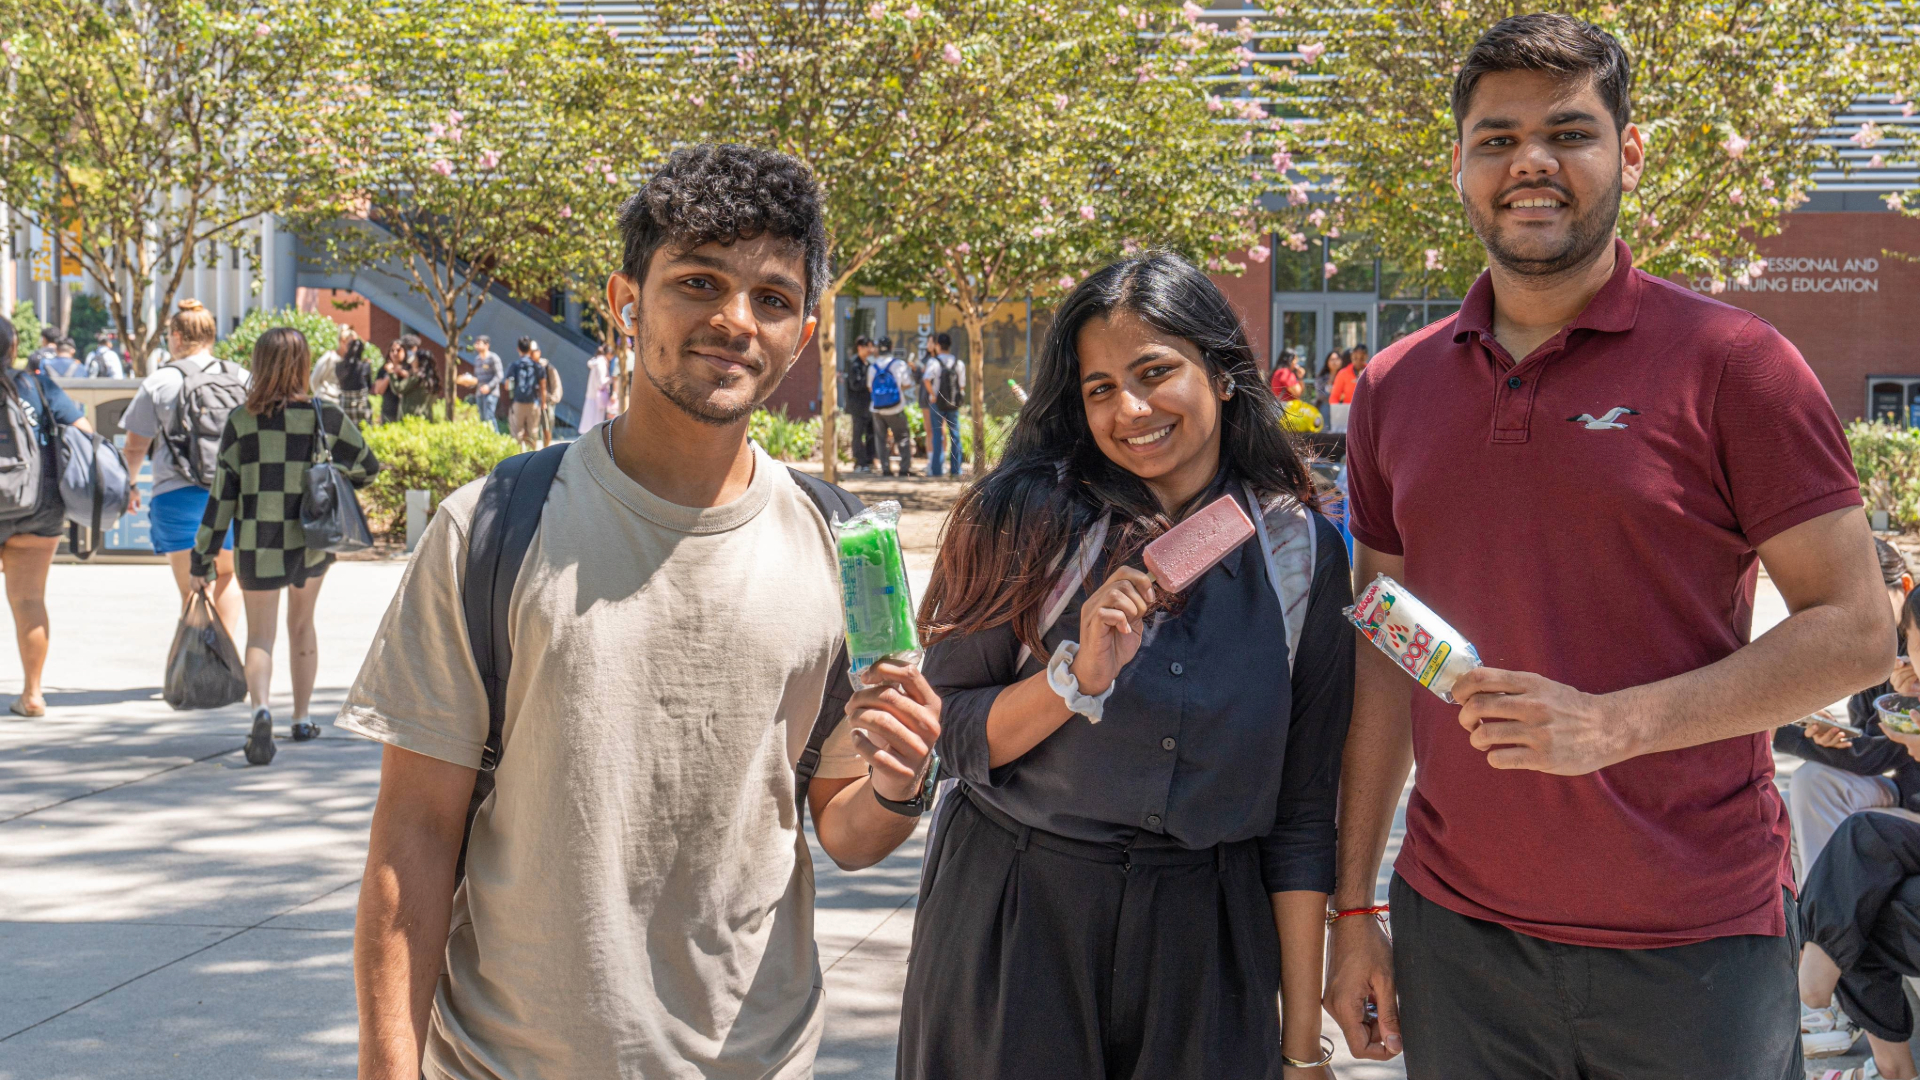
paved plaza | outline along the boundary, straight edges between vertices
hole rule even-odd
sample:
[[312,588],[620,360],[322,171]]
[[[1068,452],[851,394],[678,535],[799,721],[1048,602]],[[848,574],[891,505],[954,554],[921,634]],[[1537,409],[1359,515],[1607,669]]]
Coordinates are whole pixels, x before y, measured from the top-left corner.
[[[342,563],[331,572],[319,608],[321,667],[314,714],[328,724],[324,738],[303,745],[286,741],[284,653],[274,703],[283,737],[271,766],[250,769],[238,753],[246,731],[245,708],[175,713],[159,699],[160,674],[174,619],[176,596],[164,566],[55,566],[48,587],[53,623],[47,718],[29,721],[0,713],[0,1080],[351,1077],[355,1070],[356,1029],[351,974],[351,932],[367,828],[378,784],[379,747],[330,726],[404,566],[396,561]],[[817,853],[819,950],[826,974],[827,1034],[816,1071],[823,1077],[891,1078],[898,1005],[911,929],[921,847],[917,838],[876,869],[846,875]],[[1378,1080],[1405,1075],[1399,1064],[1343,1063],[1342,1080]],[[16,655],[0,648],[0,695],[11,697],[20,683]],[[1762,626],[1783,615],[1769,590],[1762,599]]]

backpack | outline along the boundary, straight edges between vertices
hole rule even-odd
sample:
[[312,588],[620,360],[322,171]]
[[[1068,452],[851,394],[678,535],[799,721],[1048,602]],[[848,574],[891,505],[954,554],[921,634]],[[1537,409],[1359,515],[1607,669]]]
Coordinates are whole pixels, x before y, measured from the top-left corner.
[[13,392],[5,395],[4,405],[0,405],[0,521],[11,521],[29,517],[37,511],[42,493],[42,452],[35,420],[16,387]]
[[901,405],[901,389],[897,380],[891,370],[892,358],[888,357],[883,361],[872,365],[871,388],[871,407],[875,409],[886,409]]
[[[485,481],[470,526],[462,599],[470,649],[488,698],[488,732],[467,813],[455,881],[463,879],[467,844],[478,809],[494,789],[496,771],[502,754],[505,702],[511,662],[508,613],[514,585],[540,520],[550,488],[569,444],[561,443],[511,457],[498,464]],[[843,718],[845,705],[852,695],[850,678],[833,678],[832,671],[848,671],[849,663],[844,641],[835,656],[821,707],[795,769],[797,803],[802,821],[806,812],[808,786],[817,769],[825,741]],[[838,512],[844,521],[861,511],[865,506],[846,490],[790,468],[790,476],[830,524]]]
[[357,358],[343,357],[336,361],[334,370],[336,382],[342,392],[363,392],[370,389],[372,379],[371,366],[363,355]]
[[169,418],[162,426],[162,434],[176,466],[195,486],[210,488],[216,474],[219,445],[229,414],[243,403],[248,392],[244,376],[233,372],[225,361],[216,360],[203,371],[175,362],[166,365],[182,373],[184,383]]
[[508,374],[512,384],[512,395],[515,401],[523,403],[537,401],[539,388],[543,378],[542,365],[522,357],[514,363]]
[[952,357],[945,357],[938,360],[940,367],[936,385],[936,403],[941,409],[948,410],[958,409],[960,402],[960,386],[959,361]]

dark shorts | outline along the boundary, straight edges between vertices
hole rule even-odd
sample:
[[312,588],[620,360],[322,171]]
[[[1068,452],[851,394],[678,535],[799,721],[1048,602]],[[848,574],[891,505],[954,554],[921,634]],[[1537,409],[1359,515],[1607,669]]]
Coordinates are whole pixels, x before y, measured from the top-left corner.
[[58,488],[58,477],[54,470],[53,454],[50,449],[42,448],[44,466],[40,499],[34,512],[26,516],[0,522],[0,545],[15,536],[58,537],[65,531],[64,503]]
[[1408,1080],[1803,1080],[1796,967],[1801,944],[1796,902],[1788,895],[1785,937],[1737,936],[1660,949],[1610,949],[1554,943],[1461,915],[1424,898],[1396,874],[1390,888],[1394,962]]
[[955,790],[928,852],[903,1001],[897,1077],[911,1080],[1279,1080],[1279,945],[1269,898],[1262,885],[1256,841],[1204,849],[1123,847],[1072,840],[1020,825]]

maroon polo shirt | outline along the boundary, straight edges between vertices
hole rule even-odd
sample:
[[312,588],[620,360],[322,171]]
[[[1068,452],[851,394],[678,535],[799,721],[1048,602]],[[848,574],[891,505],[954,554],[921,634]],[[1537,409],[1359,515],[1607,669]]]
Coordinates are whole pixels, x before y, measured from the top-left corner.
[[[1487,665],[1536,673],[1593,694],[1645,684],[1715,663],[1749,641],[1759,543],[1816,516],[1862,503],[1847,443],[1823,389],[1794,347],[1762,319],[1632,268],[1628,247],[1617,242],[1618,269],[1576,320],[1517,364],[1494,339],[1491,280],[1483,274],[1457,314],[1387,348],[1365,369],[1351,413],[1347,460],[1353,535],[1371,549],[1405,557],[1405,586],[1474,642]],[[1768,737],[1761,733],[1637,758],[1579,778],[1492,768],[1458,723],[1458,708],[1414,687],[1413,734],[1417,770],[1397,872],[1421,895],[1451,910],[1553,941],[1605,947],[1663,947],[1730,935],[1785,933],[1781,885],[1792,885],[1787,813],[1775,786]]]

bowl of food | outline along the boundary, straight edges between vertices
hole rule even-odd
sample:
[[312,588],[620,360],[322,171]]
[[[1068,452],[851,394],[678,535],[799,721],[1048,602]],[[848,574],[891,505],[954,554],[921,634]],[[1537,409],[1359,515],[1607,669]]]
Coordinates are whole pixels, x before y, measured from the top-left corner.
[[1920,709],[1920,699],[1912,696],[1895,694],[1885,694],[1875,699],[1874,705],[1880,723],[1885,730],[1910,735],[1920,735],[1920,721],[1915,720],[1914,711]]

